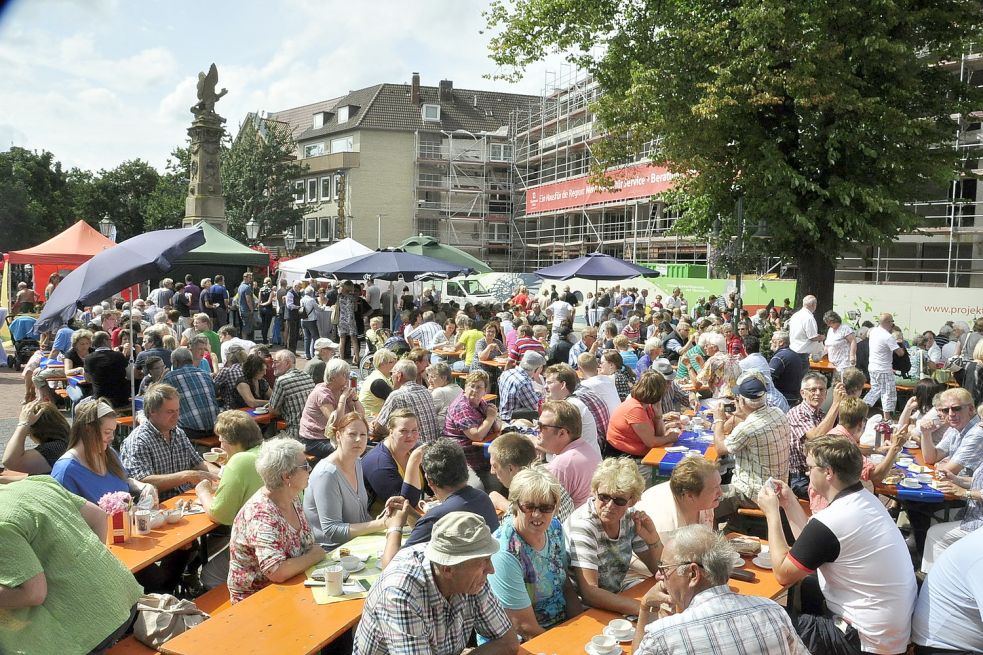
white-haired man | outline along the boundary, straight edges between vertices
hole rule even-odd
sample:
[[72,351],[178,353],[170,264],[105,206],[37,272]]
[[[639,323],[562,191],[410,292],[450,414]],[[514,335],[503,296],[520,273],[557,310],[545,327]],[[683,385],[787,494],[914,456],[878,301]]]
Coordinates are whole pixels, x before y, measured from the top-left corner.
[[803,366],[803,370],[808,370],[809,364],[809,358],[816,348],[816,344],[825,341],[825,335],[819,334],[816,320],[814,315],[818,302],[816,296],[808,295],[803,298],[800,310],[794,313],[789,320],[787,327],[789,333],[790,347],[799,357]]

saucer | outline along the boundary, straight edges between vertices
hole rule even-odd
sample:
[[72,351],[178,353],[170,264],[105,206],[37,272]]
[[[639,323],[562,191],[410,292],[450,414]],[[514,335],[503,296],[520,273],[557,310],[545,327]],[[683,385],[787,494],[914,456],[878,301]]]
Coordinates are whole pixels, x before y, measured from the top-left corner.
[[253,411],[254,414],[257,415],[267,414],[269,411],[268,409],[260,408],[255,408]]
[[634,631],[630,631],[626,633],[617,633],[611,627],[606,626],[602,631],[604,635],[615,639],[620,642],[631,642],[634,637]]
[[755,565],[763,569],[772,569],[772,562],[763,560],[759,557],[755,557],[752,561]]
[[605,652],[599,651],[594,648],[593,644],[589,643],[585,646],[585,651],[590,655],[616,655],[623,652],[622,647],[617,645],[610,650]]
[[733,562],[733,566],[736,567],[740,567],[744,565],[745,561],[743,557],[741,557],[739,553],[737,555],[736,553]]
[[918,489],[922,486],[917,480],[910,478],[905,478],[899,482],[899,486],[911,489]]
[[904,448],[909,449],[918,449],[920,446],[918,442],[914,440],[910,440],[904,444]]
[[690,449],[686,446],[671,446],[665,448],[666,452],[686,452]]
[[359,567],[352,569],[347,569],[343,567],[344,571],[350,574],[357,573],[367,568],[365,562],[360,562]]

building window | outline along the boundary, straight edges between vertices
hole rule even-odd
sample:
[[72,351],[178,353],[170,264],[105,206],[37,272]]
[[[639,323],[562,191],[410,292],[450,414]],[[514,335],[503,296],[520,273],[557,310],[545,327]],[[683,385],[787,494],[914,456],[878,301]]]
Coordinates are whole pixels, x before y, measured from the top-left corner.
[[293,228],[293,235],[297,241],[304,241],[304,221],[299,221]]
[[337,138],[331,140],[331,153],[348,152],[353,152],[353,138],[351,135],[346,137]]
[[307,226],[307,240],[312,241],[317,239],[317,219],[311,218],[306,220]]
[[319,232],[321,240],[328,241],[334,241],[335,239],[334,225],[335,221],[335,217],[322,217],[320,220]]
[[344,183],[343,176],[339,174],[334,175],[333,190],[332,188],[333,193],[331,197],[333,200],[337,200],[339,196],[339,192],[340,188]]
[[440,106],[433,104],[424,104],[422,107],[422,117],[423,121],[438,122],[440,121]]
[[513,158],[512,146],[509,144],[504,144],[492,143],[490,146],[490,159],[493,161],[511,162]]
[[325,154],[324,149],[324,142],[319,143],[306,145],[304,147],[304,157],[307,158],[318,156]]
[[307,198],[308,202],[316,202],[318,199],[317,193],[318,189],[318,184],[316,179],[308,179],[307,182]]
[[328,175],[320,178],[320,196],[322,200],[331,200],[334,196],[332,188],[332,176]]
[[304,192],[304,182],[300,180],[295,182],[294,200],[296,203],[300,203],[304,202],[305,197]]

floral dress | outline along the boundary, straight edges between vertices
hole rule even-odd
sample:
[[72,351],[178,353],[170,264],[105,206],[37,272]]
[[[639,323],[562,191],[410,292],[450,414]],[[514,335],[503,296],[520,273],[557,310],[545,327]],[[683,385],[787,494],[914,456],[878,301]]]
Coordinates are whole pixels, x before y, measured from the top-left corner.
[[357,336],[357,331],[355,316],[355,309],[357,302],[355,294],[346,293],[338,296],[337,302],[339,307],[338,334],[341,336]]
[[[525,542],[515,529],[513,516],[508,514],[495,534],[503,548],[493,559],[497,571],[488,580],[497,596],[506,596],[518,586],[520,573],[522,583],[540,626],[547,628],[557,625],[566,619],[566,602],[564,594],[564,587],[570,562],[560,521],[554,517],[547,530],[545,547],[539,552]],[[506,598],[506,607],[511,604]]]
[[267,494],[265,488],[261,488],[243,507],[237,515],[232,527],[230,542],[230,559],[228,585],[232,602],[236,603],[270,584],[267,574],[283,561],[303,554],[315,546],[313,533],[305,517],[299,500],[294,501],[293,508],[300,522],[300,530],[293,528]]
[[737,363],[737,358],[732,355],[728,355],[723,352],[718,352],[705,361],[703,368],[699,371],[697,378],[701,383],[711,389],[714,398],[727,397],[732,397],[736,389],[736,381],[741,373],[740,367]]

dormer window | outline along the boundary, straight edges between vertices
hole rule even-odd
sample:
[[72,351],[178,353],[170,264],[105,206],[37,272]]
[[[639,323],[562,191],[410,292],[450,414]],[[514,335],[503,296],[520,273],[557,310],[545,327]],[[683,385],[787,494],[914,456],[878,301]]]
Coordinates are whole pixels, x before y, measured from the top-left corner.
[[317,112],[313,114],[312,129],[319,129],[325,126],[329,121],[332,115],[331,112],[324,111],[322,112]]
[[428,122],[438,122],[441,120],[440,113],[440,105],[434,104],[424,104],[422,107],[422,120]]
[[337,116],[337,120],[338,124],[346,122],[351,119],[354,118],[357,113],[359,108],[358,106],[349,104],[336,108]]

